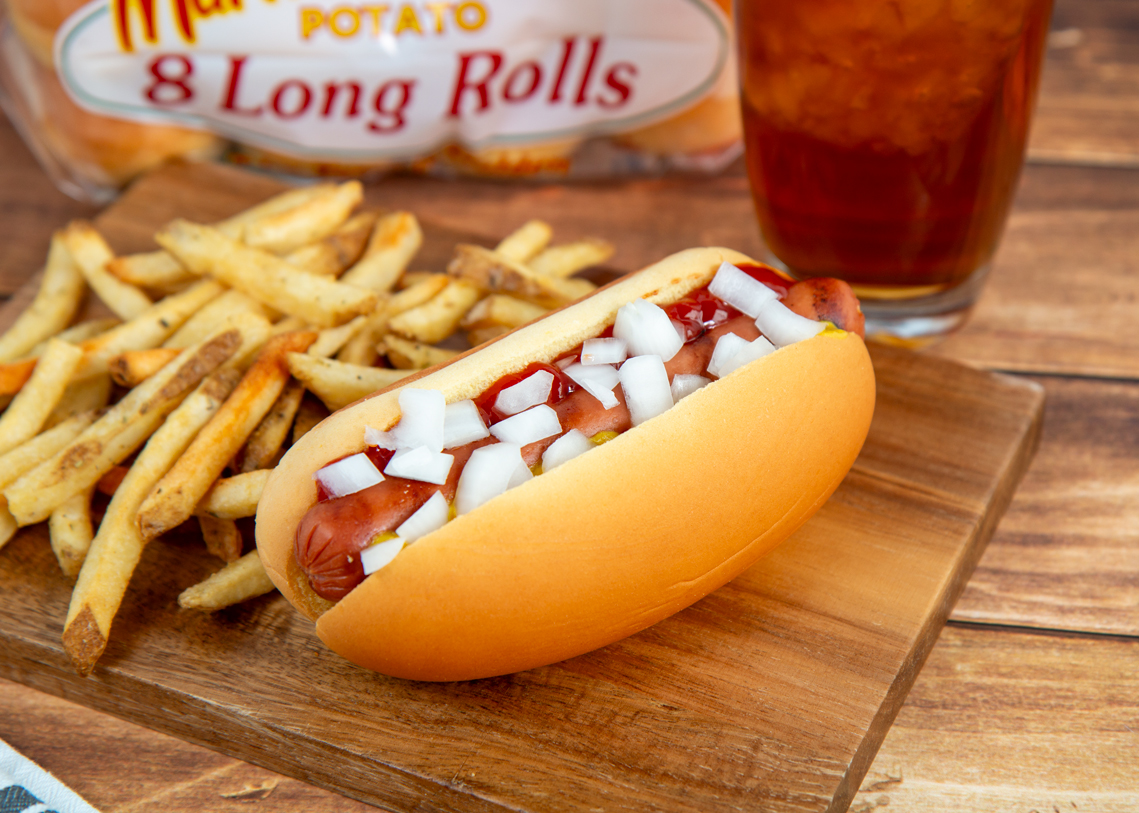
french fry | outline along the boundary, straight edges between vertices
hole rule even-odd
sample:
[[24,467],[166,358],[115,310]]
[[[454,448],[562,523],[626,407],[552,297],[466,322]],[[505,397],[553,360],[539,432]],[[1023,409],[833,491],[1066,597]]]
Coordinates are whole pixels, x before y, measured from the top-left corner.
[[236,290],[228,290],[205,305],[185,321],[177,331],[163,342],[163,347],[180,349],[198,343],[225,324],[230,318],[239,314],[251,313],[271,321],[276,316],[272,310],[248,295]]
[[53,511],[49,518],[49,534],[51,546],[63,573],[70,579],[77,578],[94,536],[91,514],[92,487],[65,501]]
[[110,399],[112,383],[108,374],[102,374],[80,379],[74,379],[68,385],[59,401],[43,425],[50,428],[76,415],[106,406]]
[[387,331],[390,318],[406,311],[424,304],[444,290],[452,279],[445,274],[431,274],[419,282],[391,296],[378,307],[352,339],[347,342],[337,356],[337,360],[350,364],[370,366],[378,359],[377,344]]
[[221,519],[206,515],[198,518],[200,527],[207,550],[212,555],[228,563],[232,562],[240,558],[243,545],[241,534],[234,521],[226,519]]
[[113,621],[145,544],[135,521],[138,508],[155,483],[168,471],[196,434],[217,412],[236,382],[237,372],[230,370],[219,370],[206,378],[151,436],[115,493],[86,556],[73,592],[64,628],[63,645],[77,671],[88,675],[105,648]]
[[77,311],[87,287],[83,275],[64,245],[60,234],[56,233],[52,238],[45,268],[38,292],[32,302],[0,338],[0,362],[10,362],[23,356],[44,340],[54,335],[65,328]]
[[336,185],[332,183],[320,183],[291,189],[271,197],[228,218],[217,223],[216,227],[226,235],[235,239],[242,239],[247,227],[296,209],[318,198],[330,196],[336,192]]
[[172,348],[153,348],[148,350],[127,351],[111,358],[108,363],[110,378],[117,384],[131,389],[159,370],[179,354],[180,350]]
[[131,391],[65,448],[18,479],[4,490],[12,514],[21,526],[44,520],[63,501],[93,485],[114,466],[136,450],[152,433],[200,380],[235,353],[242,343],[239,330],[229,330],[195,347],[184,351],[159,372]]
[[92,289],[111,311],[121,318],[127,320],[138,317],[152,305],[150,298],[140,289],[119,279],[107,270],[106,266],[115,256],[96,228],[86,221],[74,221],[63,231],[63,241]]
[[279,254],[285,254],[300,247],[320,240],[330,235],[347,220],[351,212],[363,200],[363,186],[357,181],[349,181],[336,187],[328,194],[319,195],[298,205],[277,213],[253,219],[246,224],[241,237],[246,245]]
[[507,293],[547,308],[553,308],[563,306],[591,292],[596,286],[585,280],[575,278],[564,279],[542,276],[521,265],[483,247],[463,244],[456,247],[455,257],[448,266],[447,271],[453,277],[465,279],[489,292]]
[[361,256],[367,244],[377,219],[377,214],[373,212],[363,212],[350,218],[333,233],[321,241],[296,249],[283,257],[286,261],[308,272],[322,276],[338,277]]
[[156,236],[157,241],[196,273],[209,274],[221,281],[286,314],[296,316],[317,327],[334,327],[373,310],[377,303],[376,293],[326,278],[308,274],[266,251],[245,246],[213,229],[179,220],[169,225]]
[[306,392],[302,400],[293,425],[293,431],[291,440],[294,444],[310,430],[331,414],[326,405],[310,392]]
[[[121,320],[112,317],[84,321],[62,331],[53,337],[74,344],[79,344],[89,339],[97,337],[122,324]],[[38,344],[23,357],[25,359],[38,358],[46,347],[50,338]]]
[[40,358],[31,377],[0,418],[0,454],[7,452],[33,437],[39,432],[63,395],[69,381],[84,354],[79,348],[67,342],[53,339],[49,341],[47,349]]
[[400,370],[411,371],[428,368],[445,362],[457,355],[458,351],[441,348],[405,339],[395,335],[390,334],[383,339],[384,351],[392,365]]
[[273,467],[277,455],[287,437],[304,393],[304,385],[297,380],[290,380],[286,385],[276,401],[246,442],[241,463],[241,472],[245,473]]
[[341,362],[318,358],[299,353],[290,353],[287,357],[288,370],[330,409],[334,411],[367,395],[384,388],[409,375],[413,370],[396,370],[347,364]]
[[320,331],[317,341],[308,349],[307,354],[324,358],[332,356],[364,328],[368,320],[366,316],[361,316],[341,326]]
[[587,238],[569,243],[548,247],[528,261],[531,270],[541,275],[560,278],[566,278],[584,269],[605,262],[614,254],[614,246],[606,240]]
[[438,294],[426,303],[393,316],[388,323],[389,329],[405,337],[429,344],[441,341],[456,331],[465,314],[481,297],[480,287],[461,279],[454,279]]
[[[72,442],[77,436],[102,415],[102,410],[76,416],[40,434],[4,455],[0,456],[0,491],[5,488],[27,472],[36,467]],[[0,495],[0,549],[8,542],[18,529],[16,521],[9,511],[6,499]]]
[[271,472],[269,469],[260,469],[217,480],[210,488],[195,508],[194,514],[199,517],[210,516],[222,519],[234,520],[255,515],[259,499]]
[[422,245],[422,231],[415,216],[407,212],[394,212],[379,219],[375,226],[372,236],[362,258],[340,278],[343,282],[379,292],[390,291]]
[[284,358],[291,352],[303,353],[316,338],[315,332],[295,332],[270,339],[230,396],[169,471],[154,487],[139,510],[139,528],[144,539],[151,539],[171,529],[190,517],[195,507],[273,405],[286,384],[289,374]]
[[112,258],[106,265],[107,271],[124,282],[138,287],[166,291],[196,280],[196,275],[189,271],[170,254],[162,250]]
[[516,263],[526,263],[546,248],[552,238],[552,228],[545,222],[538,220],[531,220],[502,240],[495,248],[496,253]]
[[254,550],[237,560],[228,564],[205,580],[185,590],[179,595],[178,602],[183,609],[214,611],[272,592],[275,587],[262,566],[258,553]]
[[468,311],[461,321],[461,326],[468,330],[495,327],[516,328],[548,313],[546,308],[510,296],[497,294],[488,296],[477,303]]
[[439,272],[425,271],[405,271],[398,279],[395,289],[402,290],[409,288],[433,277],[442,276]]

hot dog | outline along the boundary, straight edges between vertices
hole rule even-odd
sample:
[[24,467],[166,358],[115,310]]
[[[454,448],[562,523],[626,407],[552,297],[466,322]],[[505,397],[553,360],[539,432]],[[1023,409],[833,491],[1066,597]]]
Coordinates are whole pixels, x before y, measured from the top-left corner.
[[[684,251],[417,379],[369,397],[331,416],[288,451],[265,488],[258,510],[257,539],[261,559],[274,584],[315,623],[324,643],[353,662],[395,677],[430,680],[462,680],[508,673],[555,662],[594,649],[650,626],[729,581],[793,532],[824,503],[853,463],[868,430],[874,399],[873,373],[861,337],[857,302],[839,286],[809,280],[796,295],[800,309],[817,316],[819,306],[841,322],[729,371],[719,347],[765,344],[753,317],[719,306],[703,291],[725,264],[754,267],[754,261],[723,248]],[[464,501],[464,472],[478,468],[468,461],[506,454],[508,443],[485,437],[445,449],[455,458],[444,480],[432,484],[392,477],[348,496],[320,501],[314,474],[365,450],[365,426],[384,444],[401,433],[400,399],[437,391],[448,404],[474,398],[493,423],[499,390],[543,368],[553,380],[544,404],[558,417],[558,433],[525,443],[517,453],[531,467],[572,427],[588,438],[612,439],[481,504]],[[621,307],[644,300],[662,305],[686,342],[668,357],[619,368],[661,365],[668,377],[722,369],[724,375],[646,420],[642,397],[630,382],[615,387],[609,409],[584,388],[559,393],[558,375],[578,361],[583,341],[621,330]],[[398,552],[388,564],[365,578],[358,562],[438,491],[459,515]],[[768,287],[789,299],[793,283],[774,277]]]

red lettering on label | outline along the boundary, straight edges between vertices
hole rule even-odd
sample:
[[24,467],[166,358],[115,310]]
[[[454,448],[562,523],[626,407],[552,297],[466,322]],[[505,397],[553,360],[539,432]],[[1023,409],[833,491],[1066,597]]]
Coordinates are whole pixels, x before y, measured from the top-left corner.
[[[490,107],[490,92],[488,86],[491,79],[497,74],[503,63],[503,55],[499,52],[489,51],[460,53],[460,68],[452,98],[449,117],[454,118],[460,115],[463,96],[467,91],[472,90],[478,94],[478,105],[475,112],[484,111]],[[476,59],[490,60],[490,67],[481,78],[473,80],[468,77],[472,65]]]
[[506,77],[503,92],[503,97],[506,102],[515,103],[527,100],[538,90],[542,77],[542,70],[540,65],[533,61],[526,61],[514,68]]
[[343,83],[331,82],[325,84],[325,100],[322,111],[322,115],[325,119],[331,116],[336,98],[341,88],[348,88],[351,92],[351,101],[345,115],[350,118],[356,117],[359,113],[359,102],[363,91],[360,84],[354,81],[348,81]]
[[253,108],[241,108],[238,101],[241,76],[246,62],[249,58],[248,55],[230,57],[230,69],[225,98],[221,108],[241,115],[260,116],[264,108],[260,105]]
[[[300,79],[290,79],[283,82],[278,86],[271,99],[271,106],[274,112],[283,119],[292,119],[304,115],[312,101],[312,89]],[[291,109],[286,109],[286,102],[289,95],[294,97],[296,102]],[[300,92],[292,94],[288,92],[294,88]]]
[[603,41],[603,37],[595,37],[590,40],[591,48],[586,66],[582,76],[576,97],[574,102],[575,106],[579,106],[584,105],[587,101],[587,90],[601,47]]
[[404,113],[411,101],[416,80],[391,80],[382,85],[376,92],[373,103],[373,109],[381,116],[386,117],[390,120],[386,123],[375,121],[368,123],[368,130],[379,133],[392,133],[403,129],[406,123]]
[[576,36],[563,39],[563,50],[562,57],[555,81],[548,101],[552,103],[560,101],[561,95],[562,84],[568,69],[577,40]]
[[[628,102],[632,93],[631,81],[638,73],[636,66],[627,62],[620,62],[610,67],[605,77],[606,85],[617,93],[617,98],[604,98],[599,95],[596,100],[599,106],[609,109],[620,107]],[[627,78],[622,78],[621,73],[627,74]]]
[[188,56],[167,54],[159,56],[150,62],[148,69],[155,80],[147,89],[145,95],[152,103],[160,105],[171,105],[185,102],[193,98],[194,93],[188,82],[193,73],[193,63]]

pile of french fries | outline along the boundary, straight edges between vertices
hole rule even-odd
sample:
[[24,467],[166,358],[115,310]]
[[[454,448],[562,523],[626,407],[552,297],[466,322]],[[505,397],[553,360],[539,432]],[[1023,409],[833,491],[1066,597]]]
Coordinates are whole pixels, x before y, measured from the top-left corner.
[[[0,398],[7,403],[0,420],[0,548],[22,527],[45,521],[60,569],[76,581],[62,636],[65,648],[78,672],[88,675],[107,645],[112,624],[146,543],[195,519],[207,550],[226,564],[177,598],[183,609],[217,610],[274,589],[236,521],[254,516],[264,482],[284,451],[331,411],[532,320],[589,292],[595,286],[572,275],[611,256],[610,244],[589,239],[552,247],[550,226],[532,220],[492,249],[460,244],[445,271],[408,271],[424,238],[413,214],[359,211],[363,196],[359,182],[296,188],[210,226],[176,219],[155,234],[158,251],[118,257],[91,223],[75,222],[54,234],[38,294],[0,340]],[[112,317],[75,321],[90,289]],[[97,492],[110,498],[99,522],[93,508]]]

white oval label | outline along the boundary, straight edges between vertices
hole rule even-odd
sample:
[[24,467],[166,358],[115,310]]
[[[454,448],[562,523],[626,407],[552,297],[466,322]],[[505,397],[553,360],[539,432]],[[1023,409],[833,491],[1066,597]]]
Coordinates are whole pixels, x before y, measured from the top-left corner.
[[302,0],[95,0],[77,11],[56,34],[55,56],[58,73],[75,103],[94,112],[138,121],[174,123],[209,130],[258,147],[345,160],[406,159],[428,154],[450,142],[476,147],[543,142],[633,129],[667,117],[695,103],[713,88],[729,60],[729,27],[720,8],[709,0],[564,0],[536,3],[523,0],[474,0],[360,4],[309,2]]

